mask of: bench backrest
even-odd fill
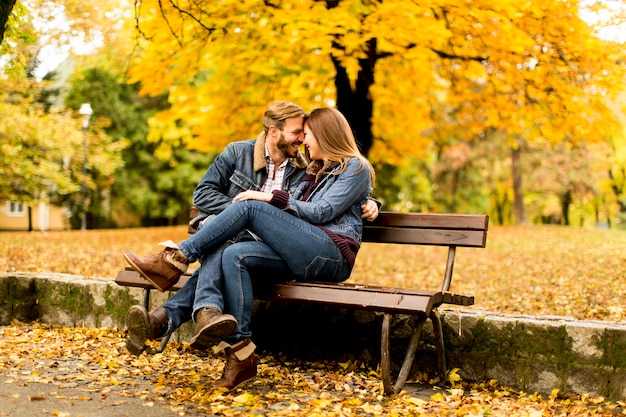
[[[485,247],[487,238],[488,220],[488,215],[447,214],[427,213],[401,213],[381,212],[376,220],[371,223],[365,222],[365,228],[363,240],[368,242],[410,244],[473,247]]]
[[[448,246],[448,256],[441,291],[448,292],[450,287],[453,272],[456,247],[467,247],[484,248],[486,243],[489,219],[487,215],[423,213],[401,213],[381,212],[376,220],[371,223],[365,222],[363,241],[368,242],[403,244],[410,244]]]

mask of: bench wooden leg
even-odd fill
[[[433,330],[435,341],[437,355],[439,376],[442,382],[445,382],[446,375],[447,371],[446,367],[445,352],[443,335],[442,326],[438,310],[435,308],[431,310],[430,317],[433,326]]]
[[[391,373],[390,350],[390,330],[391,314],[384,314],[383,318],[381,338],[381,367],[384,391],[386,395],[397,393],[401,391],[405,384],[413,363],[422,328],[428,317],[424,316],[419,316],[412,333],[402,366],[395,383],[392,382]]]

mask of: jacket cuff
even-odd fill
[[[283,209],[288,205],[289,197],[289,193],[285,191],[281,190],[273,190],[272,193],[273,195],[269,202],[272,205],[281,209]]]

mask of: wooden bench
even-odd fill
[[[486,244],[488,225],[488,215],[408,213],[382,212],[374,223],[366,223],[363,242],[444,246],[448,247],[447,258],[442,266],[442,284],[439,290],[423,290],[363,285],[352,283],[300,282],[292,281],[276,284],[271,289],[255,296],[271,300],[292,300],[322,303],[340,308],[351,308],[383,312],[381,339],[381,368],[385,394],[398,393],[404,387],[413,363],[422,328],[429,318],[432,322],[440,377],[445,380],[446,372],[445,349],[441,322],[437,308],[443,304],[465,306],[474,305],[474,296],[449,292],[452,279],[457,247],[484,248]],[[390,356],[390,322],[393,314],[404,314],[417,316],[403,362],[395,382],[392,382]],[[123,286],[145,288],[144,305],[149,308],[150,291],[155,288],[133,270],[127,268],[117,274],[116,283]],[[186,274],[171,290],[179,290],[190,276]],[[160,352],[164,349],[169,339],[165,338],[161,341]]]

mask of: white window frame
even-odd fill
[[[7,212],[8,216],[13,217],[23,217],[25,214],[25,204],[22,202],[8,201],[7,204]]]

